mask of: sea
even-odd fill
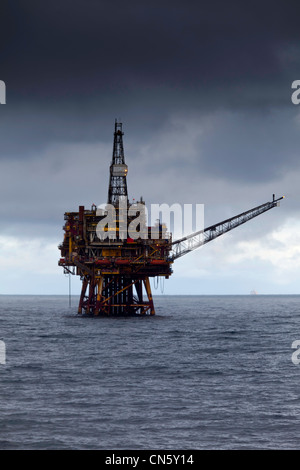
[[[300,295],[193,296],[155,296],[156,316],[114,318],[77,316],[78,297],[72,296],[70,305],[68,296],[12,296],[0,295],[0,450],[102,450],[193,449],[197,450],[300,449]]]

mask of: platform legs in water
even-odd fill
[[[82,281],[82,289],[79,303],[78,312],[80,314],[115,316],[146,315],[154,315],[155,313],[149,277],[133,279],[122,276],[111,276],[110,275],[97,277],[85,276]]]

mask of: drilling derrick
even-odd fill
[[[112,161],[110,167],[110,173],[107,204],[98,208],[93,204],[90,210],[80,205],[78,212],[65,212],[64,239],[60,247],[61,257],[58,263],[66,273],[79,275],[82,282],[82,287],[78,309],[78,314],[99,315],[154,315],[155,313],[150,284],[150,277],[161,277],[168,278],[172,273],[171,265],[178,258],[190,252],[271,209],[278,206],[280,201],[285,196],[275,199],[274,193],[272,200],[254,208],[177,240],[173,241],[165,225],[159,222],[153,226],[148,226],[144,200],[129,204],[127,189],[127,167],[124,154],[122,124],[116,121],[115,126]]]
[[[128,198],[127,189],[127,182],[126,178],[128,169],[125,163],[123,140],[122,123],[118,123],[116,120],[115,125],[113,152],[112,162],[110,168],[110,175],[108,195],[108,204],[111,204],[117,207],[120,197]]]

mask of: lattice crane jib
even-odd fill
[[[173,261],[182,256],[192,251],[222,235],[234,229],[267,211],[275,207],[278,207],[281,200],[284,199],[284,196],[276,199],[273,193],[273,199],[270,201],[253,208],[230,218],[184,237],[180,239],[173,241],[171,245],[170,259]]]

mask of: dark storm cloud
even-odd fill
[[[111,126],[115,117],[124,119],[138,142],[157,131],[172,113],[193,111],[203,113],[222,108],[259,108],[290,103],[290,82],[297,78],[298,64],[295,59],[299,37],[295,2],[266,2],[178,1],[96,0],[64,0],[51,2],[27,1],[3,2],[1,79],[7,82],[7,109],[0,115],[2,148],[1,155],[20,156],[41,149],[48,141],[90,141],[101,139],[107,142],[111,139]]]
[[[252,2],[248,4],[244,2],[154,1],[150,2],[130,0],[126,2],[105,0],[99,1],[62,1],[49,3],[29,0],[25,2],[16,2],[7,5],[7,20],[4,26],[5,50],[4,73],[14,86],[13,92],[18,98],[39,100],[58,99],[74,102],[82,97],[112,94],[139,89],[146,94],[150,87],[162,88],[162,93],[166,87],[179,91],[191,86],[194,91],[214,87],[216,92],[229,88],[234,84],[239,84],[241,88],[250,82],[254,84],[260,82],[266,87],[268,80],[275,81],[280,78],[282,67],[276,55],[276,48],[283,44],[298,40],[298,28],[296,16],[291,9],[295,2]],[[217,101],[222,98],[218,92]]]
[[[217,178],[225,174],[236,180],[251,182],[262,182],[278,178],[291,168],[298,169],[300,164],[299,158],[300,138],[299,125],[292,110],[277,110],[271,109],[270,111],[245,113],[241,112],[228,112],[220,113],[214,116],[210,130],[202,137],[198,138],[198,145],[201,152],[198,165],[204,173]]]
[[[154,152],[161,172],[167,172],[171,165],[176,175],[183,171],[187,182],[192,174],[203,179],[216,177],[236,181],[259,182],[276,178],[291,165],[297,164],[298,130],[291,115],[295,110],[290,100],[291,82],[300,77],[296,58],[299,50],[299,39],[296,2],[255,2],[156,1],[66,0],[47,2],[29,0],[5,3],[2,37],[2,78],[7,83],[7,105],[1,108],[1,137],[0,160],[26,160],[34,178],[34,170],[39,154],[44,161],[45,181],[55,181],[53,167],[47,162],[56,158],[55,152],[46,151],[54,144],[62,143],[60,158],[64,162],[64,152],[69,144],[96,144],[100,142],[111,147],[114,119],[121,117],[125,131],[125,153],[129,155],[129,164],[143,158],[148,162],[147,175],[159,167],[152,164]],[[173,116],[184,116],[176,130],[170,132],[168,142],[163,137]],[[195,122],[193,146],[188,143],[193,137],[183,126],[184,118],[190,125]],[[212,127],[198,136],[198,129],[212,115]],[[36,197],[28,175],[28,194],[30,201]],[[174,144],[175,136],[181,134],[184,145]],[[17,189],[25,184],[17,184],[22,172],[13,175]],[[64,170],[67,182],[71,168]],[[170,177],[165,192],[172,187]],[[276,109],[275,121],[270,108]],[[97,156],[93,155],[93,164],[97,164]],[[161,150],[161,155],[157,155],[157,145]],[[73,164],[72,174],[77,171]]]
[[[273,191],[279,196],[288,190],[289,196],[280,211],[262,217],[234,233],[234,240],[255,240],[272,233],[286,221],[299,218],[299,110],[291,102],[291,82],[300,78],[300,49],[297,2],[168,0],[54,0],[50,2],[35,0],[1,0],[0,60],[0,78],[7,84],[7,104],[0,107],[0,233],[7,243],[4,260],[29,268],[27,279],[32,285],[29,266],[33,262],[48,265],[50,257],[57,268],[57,244],[63,239],[63,213],[84,204],[86,208],[106,201],[115,117],[123,122],[126,161],[129,167],[128,186],[130,198],[143,196],[147,203],[204,203],[206,226],[270,200]],[[211,258],[207,258],[207,272],[217,272],[220,266],[217,241],[214,269]],[[46,240],[54,247],[48,259],[44,252]],[[235,255],[235,241],[227,252]],[[2,280],[8,279],[6,270]]]

